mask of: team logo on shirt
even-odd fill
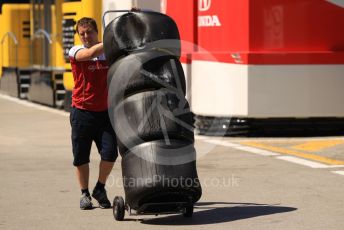
[[[88,68],[89,71],[94,72],[96,70],[108,69],[110,67],[106,66],[101,66],[93,65],[89,65]]]

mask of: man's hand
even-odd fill
[[[140,8],[139,8],[135,6],[136,7],[132,7],[130,11],[135,12],[139,12],[140,10]]]

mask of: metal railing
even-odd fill
[[[50,47],[53,43],[53,42],[50,35],[46,30],[42,29],[38,29],[33,35],[31,38],[31,44],[30,61],[32,66],[33,66],[35,65],[34,60],[34,40],[37,38],[41,38],[42,34],[46,41],[48,41]],[[50,49],[46,47],[46,43],[43,43],[42,55],[42,59],[43,59],[41,64],[40,67],[47,67],[50,65],[51,57],[50,58],[51,53],[50,52],[49,53]]]
[[[12,39],[14,43],[15,47],[15,67],[17,67],[18,63],[18,41],[14,33],[12,32],[8,32],[6,33],[5,33],[1,39],[1,49],[2,59],[1,59],[2,61],[1,66],[3,66],[4,58],[3,44],[4,44],[6,37],[8,37]],[[10,64],[10,61],[9,62]]]

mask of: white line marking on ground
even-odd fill
[[[206,142],[210,143],[224,146],[233,148],[244,151],[249,152],[260,155],[267,156],[276,156],[280,155],[280,154],[273,152],[256,148],[245,146],[239,145],[241,144],[231,143],[226,141],[213,139],[214,140],[203,140]]]
[[[55,108],[51,108],[43,105],[36,104],[32,102],[26,101],[13,97],[6,95],[0,94],[0,98],[3,99],[11,101],[24,106],[34,108],[39,110],[48,112],[61,115],[67,117],[69,116],[69,113],[65,111],[59,110]]]
[[[280,154],[273,152],[265,150],[255,148],[246,146],[239,146],[234,148],[245,151],[254,153],[259,155],[266,156],[279,156]]]
[[[344,165],[329,165],[328,168],[339,168],[344,167]]]
[[[203,141],[210,143],[224,146],[229,147],[236,147],[240,146],[240,145],[233,143],[228,142],[221,140],[212,139],[208,139]]]
[[[195,139],[198,140],[204,140],[208,138],[208,137],[197,135],[195,135]]]
[[[229,147],[240,150],[264,156],[276,156],[276,159],[279,159],[305,166],[313,168],[339,168],[344,167],[344,165],[328,165],[308,160],[291,156],[281,156],[281,154],[274,152],[257,148],[246,146],[241,145],[239,144],[227,142],[223,140],[202,138],[203,141],[206,142],[210,143],[224,146]],[[344,173],[344,171],[336,171],[340,174]]]
[[[344,177],[344,171],[331,171],[336,174],[343,175]]]
[[[315,162],[303,159],[294,157],[292,156],[280,156],[276,158],[279,159],[287,161],[298,164],[306,166],[313,168],[329,168],[329,166],[327,165]]]

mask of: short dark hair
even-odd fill
[[[81,19],[77,21],[76,28],[77,33],[79,34],[78,29],[79,26],[90,25],[92,26],[94,30],[98,33],[98,30],[96,21],[92,18],[86,17],[85,17],[81,18]]]

